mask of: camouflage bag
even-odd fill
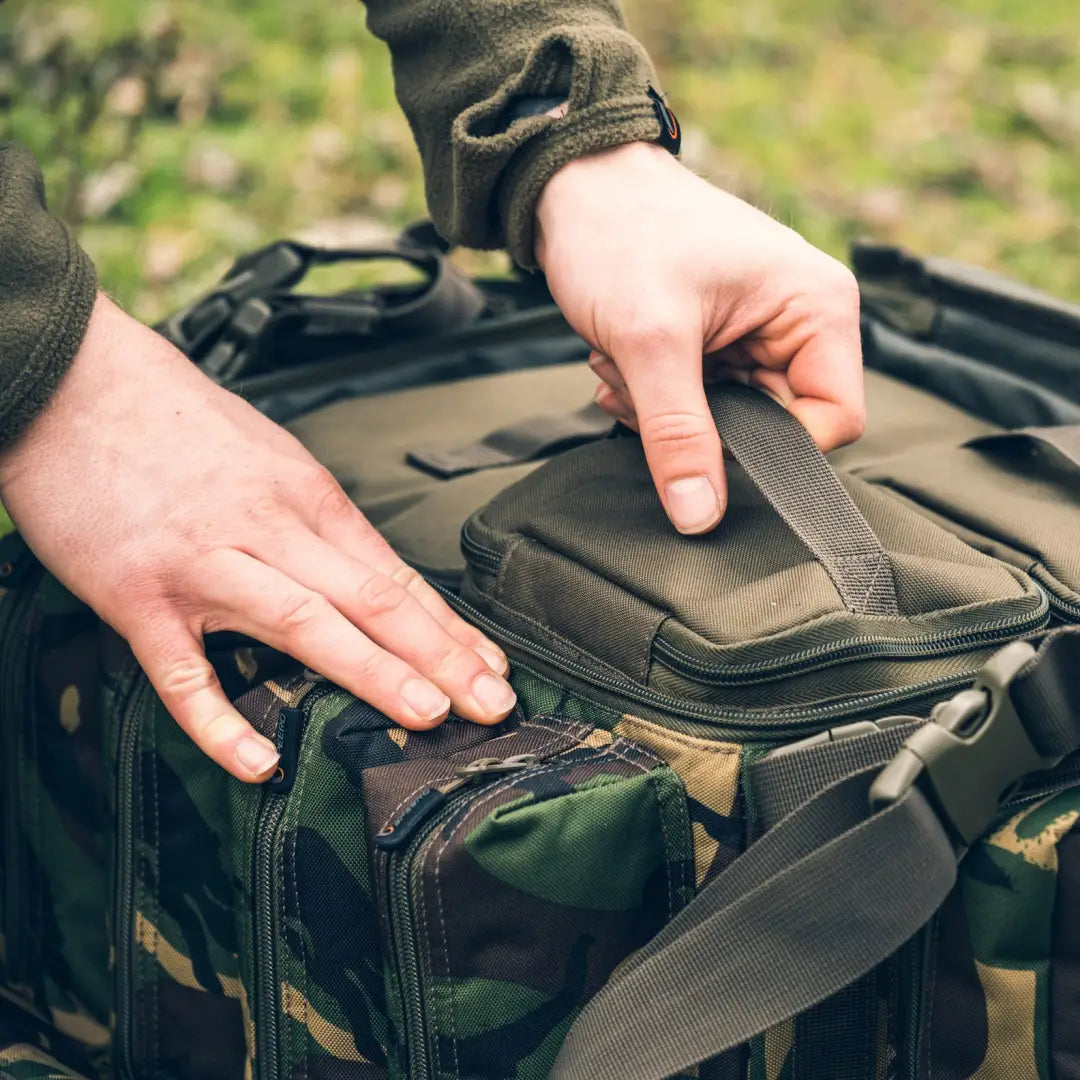
[[[1047,418],[1020,431],[992,409],[968,405],[870,371],[870,434],[827,465],[786,413],[741,389],[713,396],[717,424],[736,458],[726,525],[710,538],[681,538],[664,523],[636,438],[596,439],[595,418],[529,420],[536,407],[564,414],[581,400],[580,372],[558,367],[328,403],[291,423],[407,555],[453,589],[447,596],[510,652],[520,709],[495,730],[452,719],[433,733],[406,733],[351,695],[259,644],[218,635],[207,644],[228,695],[281,752],[281,771],[260,789],[239,784],[206,761],[166,714],[124,645],[43,573],[13,534],[0,547],[4,735],[3,982],[21,1009],[11,1061],[52,1057],[51,1074],[183,1078],[600,1078],[762,1080],[1080,1076],[1073,899],[1079,890],[1080,631],[1080,495],[1075,429]],[[927,326],[956,325],[960,291],[890,273],[888,314],[927,302],[947,310]],[[358,438],[374,414],[404,429],[390,468]],[[428,399],[434,424],[440,398],[453,423],[408,434],[408,421]],[[1080,319],[1043,354],[1080,356]],[[1002,307],[967,290],[965,318]],[[459,555],[444,542],[468,518]],[[58,1029],[90,1049],[81,1062]],[[998,369],[983,355],[957,369]]]

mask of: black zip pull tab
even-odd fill
[[[375,836],[374,843],[379,850],[391,852],[404,848],[417,833],[421,826],[446,804],[451,794],[480,778],[520,771],[541,763],[541,758],[535,754],[521,754],[506,758],[483,758],[457,767],[453,777],[422,790],[398,817],[395,821],[387,823]]]
[[[296,778],[303,726],[303,709],[298,707],[284,707],[280,710],[279,718],[275,733],[275,745],[280,757],[277,769],[264,784],[276,794],[287,794],[291,791]]]

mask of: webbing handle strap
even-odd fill
[[[848,609],[859,614],[894,615],[899,614],[892,566],[886,551],[832,468],[801,423],[781,405],[763,393],[740,384],[724,383],[708,388],[709,406],[723,442],[761,493],[826,570]]]

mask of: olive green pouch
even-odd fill
[[[1023,571],[972,549],[919,511],[856,477],[836,475],[795,420],[768,398],[742,387],[717,388],[711,402],[724,441],[741,466],[728,469],[729,505],[721,526],[704,537],[682,537],[669,525],[655,491],[637,438],[607,439],[559,456],[502,493],[465,524],[463,546],[469,566],[462,596],[497,627],[540,644],[556,665],[569,663],[672,700],[782,719],[784,715],[836,711],[849,715],[931,693],[973,673],[995,644],[1041,626],[1049,618],[1046,596]]]

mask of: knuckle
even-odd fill
[[[388,656],[380,650],[374,649],[358,657],[354,662],[352,674],[358,687],[371,687],[381,683],[386,679],[388,667]]]
[[[177,699],[185,699],[215,686],[217,681],[213,668],[205,658],[194,657],[173,663],[160,677],[158,689],[162,697]]]
[[[693,412],[668,412],[640,419],[642,439],[657,448],[676,449],[691,448],[704,439],[716,434],[715,429],[705,417]]]
[[[333,609],[326,598],[316,593],[304,593],[299,595],[291,594],[279,603],[274,618],[275,624],[287,635],[291,636],[305,632],[328,616]]]
[[[276,494],[263,494],[253,499],[246,507],[246,515],[255,525],[264,526],[279,519],[282,513],[282,505]]]
[[[818,272],[819,286],[824,294],[833,300],[839,309],[846,313],[859,312],[860,294],[857,280],[853,272],[838,260],[828,256]]]
[[[389,576],[380,573],[373,575],[361,583],[357,591],[357,600],[365,616],[371,618],[385,617],[397,613],[410,597],[408,591]]]
[[[350,516],[356,511],[354,505],[332,474],[326,469],[319,467],[315,471],[310,483],[316,517],[320,521],[337,521]]]

